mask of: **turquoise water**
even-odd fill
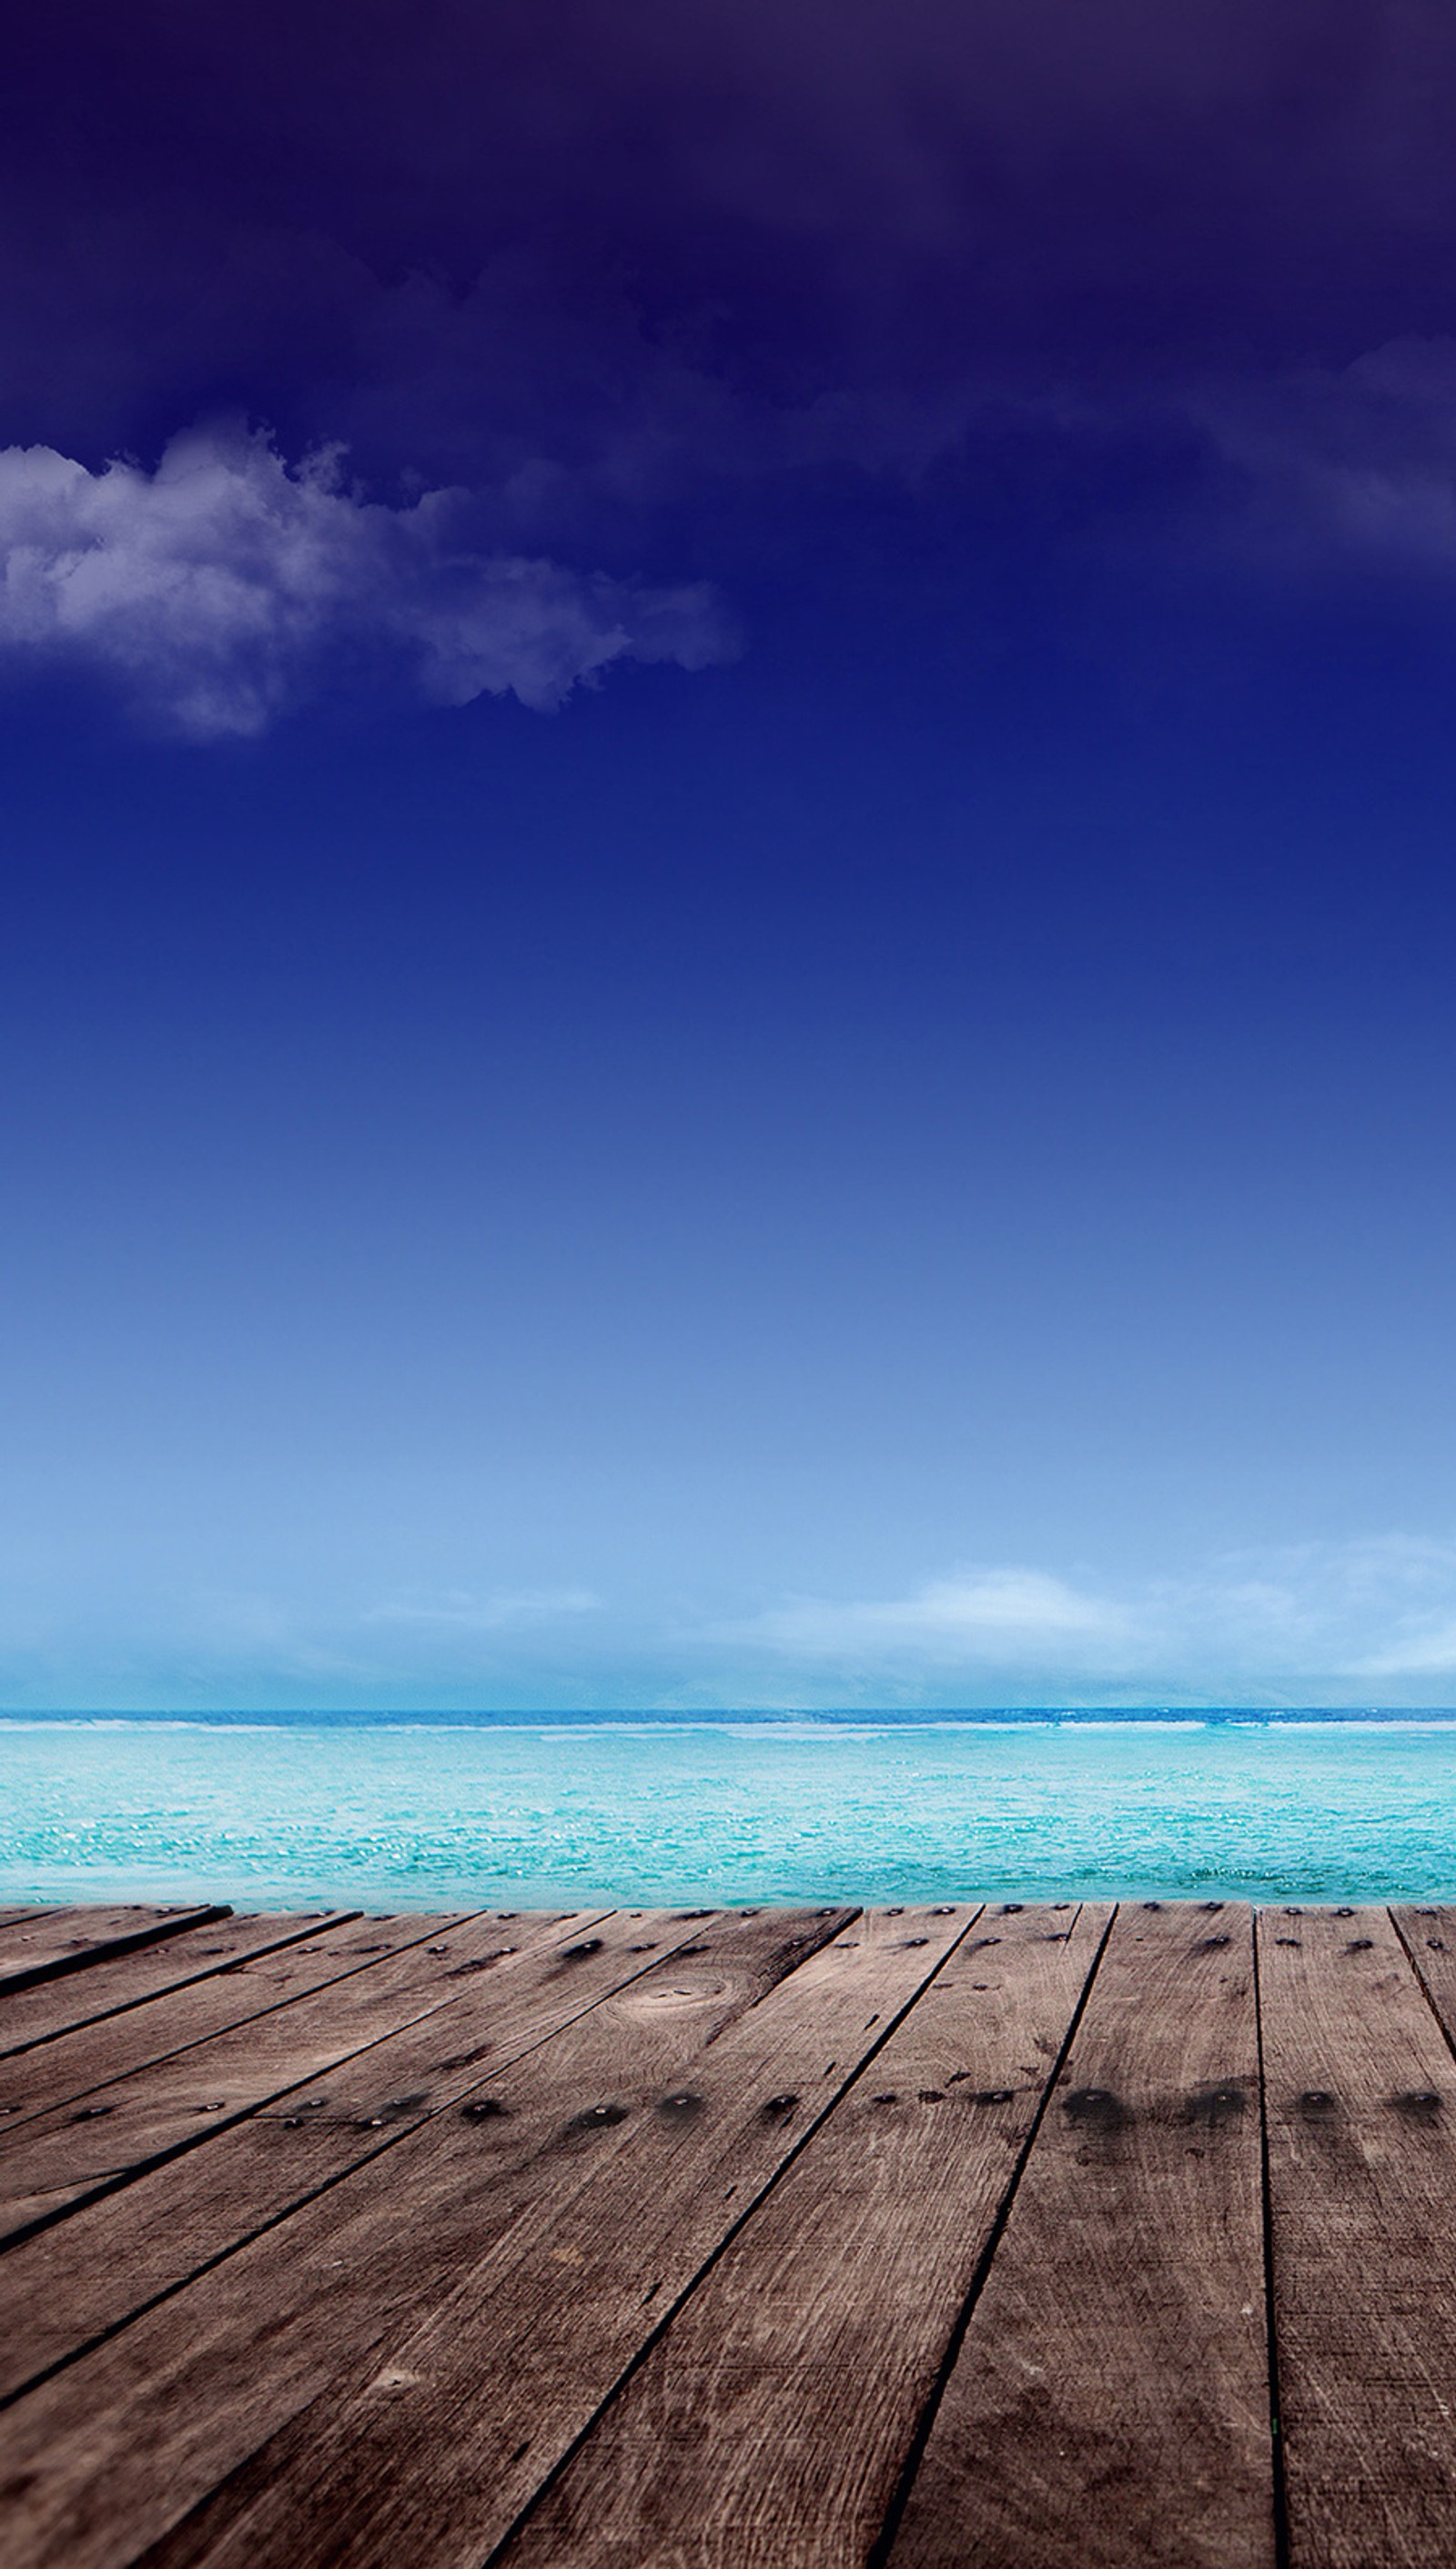
[[[1456,1897],[1456,1725],[1414,1722],[1243,1725],[1208,1723],[838,1725],[719,1721],[691,1725],[356,1723],[337,1715],[278,1726],[143,1720],[0,1722],[0,1901],[214,1897],[242,1905],[692,1905],[779,1900],[1134,1895],[1330,1899]]]

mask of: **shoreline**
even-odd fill
[[[156,1710],[152,1709],[55,1710],[19,1708],[0,1709],[0,1731],[71,1726],[86,1729],[151,1727],[229,1731],[310,1729],[512,1731],[787,1731],[794,1734],[847,1731],[1186,1728],[1456,1728],[1456,1707],[1195,1706],[1160,1708],[1103,1706],[917,1710],[819,1708],[688,1710],[409,1710],[364,1708]]]

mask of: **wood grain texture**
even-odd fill
[[[194,1985],[148,2014],[170,2040],[159,2056],[105,2074],[118,2037],[129,2050],[136,2020],[109,2021],[58,2056],[50,2051],[9,2064],[11,2081],[22,2077],[38,2103],[0,2124],[0,2249],[104,2187],[204,2143],[242,2116],[326,2075],[350,2057],[437,2011],[449,1993],[443,1970],[508,1960],[519,1932],[488,1915],[464,1920],[430,1916],[385,1920],[270,1955],[222,1983]],[[78,2091],[66,2074],[73,2048],[92,2072]],[[44,2105],[39,2099],[59,2085],[62,2100]]]
[[[451,2113],[374,2140],[372,2156],[262,2237],[18,2403],[0,2423],[0,2474],[22,2488],[9,2536],[14,2564],[50,2561],[75,2569],[132,2559],[330,2385],[363,2363],[371,2380],[394,2338],[443,2301],[489,2239],[509,2230],[563,2161],[586,2183],[595,2145],[612,2139],[613,2125],[582,2121],[581,2069],[603,2055],[591,2049],[592,2007],[519,2063],[517,2076],[552,2098],[544,2138],[535,2124],[519,2134],[513,2115]],[[818,1919],[786,1913],[689,1922],[644,1919],[634,1941],[671,1949],[661,1962],[619,1945],[615,1968],[634,1970],[635,2016],[647,2040],[672,2057],[686,2024],[703,2040],[741,2016],[846,1916],[841,1910]],[[300,2116],[296,2130],[271,2117],[279,2143],[326,2151],[323,2116]],[[562,1967],[566,1981],[603,1961],[600,1953]],[[481,2083],[479,2065],[461,2076],[455,2095]]]
[[[556,1938],[568,1930],[574,1913],[540,1913],[511,1917],[490,1913],[299,1920],[290,1934],[283,1919],[231,1921],[195,1939],[193,1970],[145,2001],[139,1999],[0,2058],[0,2157],[33,2118],[190,2050],[359,1973],[378,1971],[380,1960],[410,1953],[439,1967],[427,1974],[442,1999],[452,1993],[451,1965],[463,1961],[471,1975]],[[160,1958],[151,1950],[97,1970],[108,1979]],[[58,1997],[50,1986],[11,2003],[17,2016]],[[471,1957],[450,1954],[448,1940],[468,1927],[473,1941]],[[597,1922],[593,1912],[578,1924],[584,1934]]]
[[[332,1922],[283,1938],[276,1920],[261,1929],[246,1921],[197,1934],[191,1973],[144,2002],[112,2011],[0,2058],[0,2166],[38,2116],[93,2095],[119,2078],[144,2075],[156,2065],[354,1974],[375,1968],[376,1959],[419,1947],[440,1933],[440,1921],[403,1919]],[[18,2016],[82,1985],[66,1982],[27,1993],[12,2003]],[[98,1969],[107,1978],[155,1960],[155,1948]]]
[[[121,1955],[232,1915],[224,1904],[175,1908],[127,1905],[114,1908],[53,1911],[30,1924],[15,1924],[0,1943],[0,2002],[43,1983],[60,1979]]]
[[[1251,1917],[1247,1909],[1211,1906],[1120,1911],[993,2262],[944,2387],[891,2555],[896,2569],[1274,2569],[1274,2517],[1263,2274],[1259,2076]]]
[[[16,1925],[35,1924],[57,1914],[56,1908],[37,1904],[23,1904],[16,1907],[0,1909],[0,1930]]]
[[[712,2270],[501,2557],[510,2569],[862,2569],[882,2526],[905,2458],[1105,1933],[1110,1909],[1067,1906],[987,1912]]]
[[[1431,1906],[1419,1907],[1399,1906],[1388,1912],[1449,2044],[1456,2046],[1456,1908]]]
[[[98,1960],[165,1912],[27,1914],[0,1928],[0,1953],[50,1932],[79,1971],[5,2000],[0,2022],[36,2034],[0,2064],[0,2180],[93,2196],[0,2258],[0,2491],[5,2569],[1443,2569],[1456,2537],[1456,1910],[1275,1909],[1251,1917],[1216,1905],[1122,1910],[1096,1959],[1106,1913],[1009,1907],[974,1921],[970,1910],[217,1922]],[[1282,2434],[1273,2437],[1266,2352],[1273,2319]],[[111,1990],[86,2025],[56,2023],[55,2010]],[[1275,2542],[1274,2450],[1287,2498],[1285,2548]]]
[[[704,2020],[696,2040],[681,2009],[617,2003],[588,2028],[603,2046],[581,2079],[562,2080],[560,2053],[545,2055],[499,2091],[530,2152],[530,2189],[514,2221],[414,2326],[373,2350],[152,2555],[153,2569],[285,2558],[299,2568],[346,2555],[353,2569],[409,2558],[420,2569],[478,2569],[734,2228],[787,2163],[965,1931],[971,1912],[943,1909],[870,1914],[718,2033]]]
[[[310,1915],[229,1917],[208,1928],[93,1964],[83,1976],[51,1981],[9,1998],[0,2014],[0,2098],[16,2083],[2,2065],[17,2054],[67,2038],[107,2018],[135,2011],[194,1981],[209,1979],[257,1956],[357,1923],[359,1912],[317,1913]]]
[[[1456,2082],[1451,2055],[1389,1919],[1380,1909],[1263,1913],[1259,1933],[1280,2412],[1292,2559],[1299,2569],[1429,2569],[1456,2556]]]
[[[0,2291],[12,2325],[0,2344],[0,2404],[14,2398],[25,2385],[139,2313],[438,2112],[480,2080],[484,2065],[529,2049],[644,1968],[640,1939],[653,1925],[624,1916],[600,1922],[565,1921],[540,1945],[528,1935],[519,1951],[494,1956],[488,1926],[479,1953],[425,1955],[437,1974],[436,2005],[413,2009],[408,2022],[333,2070],[322,2090],[307,2080],[299,2096],[208,2133],[206,2148],[138,2177],[11,2248],[0,2262]],[[662,1941],[686,1938],[692,1930],[675,1926]],[[447,1943],[468,1933],[458,1922]]]

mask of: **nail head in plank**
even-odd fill
[[[1305,1908],[1296,1923],[1265,1911],[1259,1929],[1279,2403],[1292,2561],[1340,2569],[1449,2559],[1456,2522],[1456,2067],[1386,1913]]]
[[[541,1945],[523,1931],[521,1951],[483,1974],[442,1961],[443,2004],[328,2078],[324,2110],[312,2110],[309,2086],[288,2110],[253,2115],[210,2137],[206,2150],[141,2177],[123,2191],[82,2208],[9,2252],[2,2273],[11,2328],[0,2344],[0,2400],[13,2400],[22,2387],[163,2304],[149,2340],[170,2363],[181,2322],[171,2314],[171,2297],[253,2242],[255,2264],[276,2226],[307,2211],[340,2180],[377,2162],[414,2129],[469,2095],[486,2073],[548,2040],[675,1946],[702,1939],[705,1929],[665,1916],[619,1914],[605,1919],[567,1920]],[[380,2174],[375,2200],[386,2231],[397,2227],[403,2191],[388,2169]],[[111,2375],[124,2383],[141,2381],[149,2360],[141,2351],[118,2358]],[[278,2268],[286,2307],[302,2233],[292,2230]],[[264,2288],[247,2282],[239,2302],[250,2326]],[[330,2232],[337,2216],[329,2209],[312,2213],[312,2226]],[[338,2280],[328,2252],[319,2251],[326,2280]],[[211,2281],[210,2300],[226,2298],[226,2282]],[[418,2254],[427,2260],[433,2242],[422,2234]]]
[[[1251,1916],[1243,1907],[1120,1909],[958,2354],[947,2377],[890,2555],[895,2569],[1274,2569],[1274,2521],[1263,2262],[1259,2081]]]
[[[1028,1907],[979,1921],[689,2299],[501,2557],[503,2569],[664,2569],[691,2557],[816,2564],[816,2569],[861,2569],[878,2536],[910,2445],[1111,1917],[1109,1907]]]
[[[79,2092],[68,2080],[70,2048],[9,2064],[10,2084],[27,2076],[35,2099],[59,2085],[61,2101],[0,2124],[0,2246],[103,2185],[201,2143],[213,2133],[443,2003],[450,1951],[487,1964],[506,1959],[508,1930],[489,1914],[470,1920],[422,1916],[360,1923],[345,1934],[269,1953],[225,1981],[189,1987],[160,2008],[171,2045],[152,2059],[128,2060],[134,2023],[103,2024],[79,2046],[94,2075]],[[120,2035],[124,2064],[107,2075],[109,2053]]]
[[[613,2098],[621,2118],[597,2136],[557,2125],[556,2152],[546,2156],[536,2127],[536,2200],[410,2335],[379,2351],[257,2458],[262,2487],[245,2507],[252,2474],[239,2475],[168,2548],[169,2569],[203,2560],[213,2569],[275,2555],[306,2569],[345,2548],[355,2569],[398,2560],[403,2546],[421,2569],[483,2561],[670,2313],[956,1944],[972,1913],[947,1907],[864,1918],[693,2056],[643,2019],[655,2056],[624,2062],[620,2036]]]
[[[84,2060],[88,2030],[126,2015],[138,2015],[175,1993],[227,1974],[255,1959],[342,1931],[357,1923],[358,1913],[229,1917],[212,1928],[99,1963],[83,1978],[45,1984],[8,2000],[0,2019],[0,2096],[47,2074],[40,2064],[13,2070],[5,2065],[43,2046],[62,2046],[55,2056]],[[150,2018],[105,2038],[112,2043],[133,2044],[138,2058],[149,2057],[160,2045]]]
[[[303,1946],[265,1960],[248,2018],[128,2073],[21,2124],[0,2145],[0,2246],[12,2258],[33,2234],[170,2168],[168,2239],[175,2259],[188,2241],[183,2209],[196,2195],[182,2179],[179,2160],[207,2145],[213,2160],[221,2140],[270,2107],[289,2114],[306,2086],[311,2108],[325,2093],[335,2121],[347,2111],[343,2084],[352,2069],[372,2082],[389,2080],[376,2123],[420,2118],[428,2091],[403,2093],[401,2043],[416,2066],[423,2045],[433,2065],[445,2047],[433,2019],[452,2011],[452,1978],[469,1974],[477,2025],[490,2012],[477,1971],[500,1971],[533,1945],[530,1931],[506,1929],[490,1914],[479,1919],[375,1921],[320,1955]],[[114,2291],[128,2268],[116,2252],[132,2227],[120,2213],[108,2227],[107,2287]],[[0,2384],[21,2350],[0,2348]],[[5,2269],[7,2296],[15,2294],[16,2278]],[[549,1950],[553,1931],[549,1922],[541,1942]],[[376,2053],[392,2064],[393,2075],[377,2066]],[[503,1934],[522,1938],[522,1945],[503,1946]],[[259,2005],[266,1990],[275,2004]]]
[[[85,2096],[104,2084],[154,2069],[163,2061],[264,2018],[336,1982],[347,1981],[406,1951],[413,1952],[420,1972],[433,1983],[447,1970],[445,1937],[468,1924],[477,1947],[467,1969],[484,1971],[533,1940],[549,1938],[561,1922],[543,1912],[535,1925],[507,1924],[487,1913],[470,1919],[411,1915],[386,1920],[348,1919],[301,1927],[295,1936],[280,1935],[239,1937],[232,1958],[194,1974],[134,2011],[112,2014],[41,2048],[0,2060],[0,2108],[23,2118]],[[0,2122],[0,2153],[16,2126]],[[197,1950],[205,1955],[214,1951],[210,1936]]]
[[[624,2047],[659,2092],[692,2054],[762,2015],[786,1970],[845,1920],[844,1910],[819,1918],[771,1914],[624,1927],[616,1963],[641,1975],[608,2007],[604,1999],[517,2064],[509,2092],[513,2112],[477,2121],[452,2110],[411,2131],[264,2237],[25,2400],[0,2425],[3,2470],[28,2478],[12,2538],[17,2563],[65,2562],[67,2569],[98,2569],[131,2556],[128,2544],[157,2537],[223,2479],[234,2496],[244,2492],[248,2455],[339,2380],[371,2382],[397,2341],[448,2300],[462,2273],[524,2222],[551,2287],[573,2287],[575,2271],[548,2255],[560,2236],[541,2213],[544,2188],[555,2205],[593,2180],[598,2151],[614,2152],[625,2126],[585,2118],[616,2091],[602,2077],[622,2070]],[[676,1934],[680,1949],[659,1962],[629,1955],[629,1945]],[[286,2138],[320,2150],[328,2140],[310,2126]],[[563,1980],[593,1972],[603,1955],[570,1967]]]
[[[17,1929],[0,1943],[0,2000],[198,1927],[206,1926],[233,1914],[225,1903],[182,1909],[165,1909],[131,1906],[110,1910],[57,1912],[33,1929]]]
[[[1448,2041],[1456,2047],[1456,1908],[1427,1906],[1422,1907],[1399,1906],[1388,1912]]]

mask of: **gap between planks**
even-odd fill
[[[508,2517],[511,2452],[494,2517],[467,2522],[468,2543],[431,2531],[493,2458],[477,2412],[458,2463],[439,2421],[460,2425],[460,2400],[425,2366],[463,2335],[460,2382],[490,2380],[469,2351],[476,2307],[516,2313],[522,2393],[541,2410],[540,2310],[521,2304],[521,2255],[487,2258],[409,2328],[379,2332],[375,2373],[349,2386],[349,2361],[167,2521],[142,2508],[110,2552],[91,2529],[36,2558],[227,2569],[245,2560],[413,2559],[425,2569],[626,2564],[861,2564],[876,2555],[903,2569],[972,2558],[989,2569],[1057,2569],[1057,2563],[1285,2563],[1292,2569],[1387,2569],[1451,2556],[1456,2503],[1450,2381],[1456,2370],[1455,2160],[1449,2135],[1456,2040],[1456,1934],[1448,1911],[1184,1909],[1123,1910],[1083,1991],[966,2284],[966,2256],[936,2268],[922,2343],[872,2377],[866,2408],[835,2408],[862,2358],[827,2367],[822,2348],[784,2350],[799,2230],[835,2249],[834,2205],[846,2201],[852,2243],[866,2152],[850,2136],[859,2118],[922,2133],[947,2093],[903,2117],[900,2075],[872,2096],[861,2065],[656,2317],[576,2415],[550,2417],[535,2483]],[[1067,2354],[1033,2440],[1003,2428],[1015,2348],[1057,2345]],[[775,2416],[763,2484],[723,2486],[714,2468],[736,2457],[724,2418],[752,2419],[765,2400]],[[931,2036],[925,2010],[955,1987],[944,1955],[878,2040],[907,2058]],[[1172,2255],[1154,2239],[1120,2262],[1107,2246],[1149,2227],[1114,2217],[1141,2199],[1179,2207]],[[829,2342],[843,2356],[879,2318],[864,2280],[835,2304]],[[1053,2305],[1074,2244],[1093,2281],[1074,2275],[1080,2346]],[[1087,2431],[1088,2344],[1113,2394]],[[557,2210],[598,2219],[614,2198],[567,2187]],[[1179,2408],[1179,2365],[1205,2386],[1202,2414]],[[804,2481],[819,2497],[810,2528],[792,2532]],[[882,2491],[909,2447],[903,2509]],[[858,2260],[892,2305],[902,2283]],[[618,2230],[617,2263],[652,2245]],[[570,2331],[547,2359],[557,2374],[573,2360]],[[618,2220],[642,2224],[641,2196],[628,2190]],[[348,2532],[355,2472],[367,2520]],[[926,2385],[927,2343],[939,2333],[939,2376]],[[1278,2509],[1278,2455],[1289,2483],[1287,2523]],[[1194,1999],[1169,2013],[1169,1989],[1179,1979]],[[816,2401],[836,2430],[810,2432]],[[514,2380],[496,2404],[509,2427]]]

